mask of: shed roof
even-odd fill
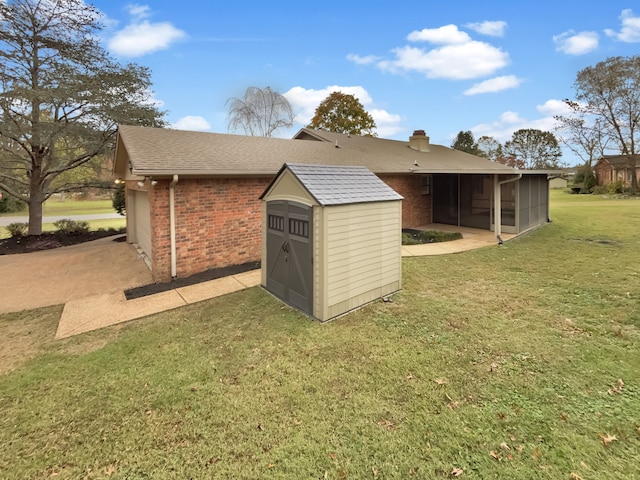
[[[197,132],[124,125],[119,125],[114,172],[118,176],[124,176],[128,169],[133,175],[144,176],[165,177],[177,174],[183,176],[240,176],[253,175],[274,176],[284,163],[295,163],[321,165],[357,165],[366,167],[376,174],[396,173],[489,173],[512,174],[516,171],[507,166],[443,146],[431,144],[428,153],[411,149],[408,141],[389,140],[373,137],[364,137],[303,129],[292,139],[269,138],[204,132]]]
[[[404,198],[396,192],[366,167],[361,166],[327,165],[313,165],[293,163],[285,163],[260,198],[264,198],[283,171],[287,169],[293,174],[319,204],[325,206],[400,200]]]

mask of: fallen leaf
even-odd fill
[[[415,474],[415,470],[412,468],[410,468],[409,471],[409,475],[413,475]]]
[[[329,455],[332,460],[335,459],[335,455],[334,453],[330,453]]]
[[[438,385],[442,385],[447,384],[447,380],[444,378],[436,378],[435,381]]]
[[[560,417],[562,421],[565,421],[566,422],[568,418],[568,414],[566,413],[561,413]]]
[[[509,451],[510,449],[510,448],[506,442],[502,442],[500,445],[500,447],[504,450]]]
[[[531,454],[531,457],[535,460],[536,460],[540,457],[541,453],[537,446],[536,448],[534,448]]]
[[[622,379],[618,379],[615,385],[608,389],[608,394],[615,394],[613,393],[619,394],[621,393],[624,386],[624,382]]]
[[[410,373],[409,373],[406,378],[409,382],[410,381],[414,379],[414,376]]]
[[[494,363],[493,363],[489,366],[488,371],[491,372],[492,372],[498,369],[498,364]]]
[[[378,471],[376,468],[372,468],[372,472],[375,478],[376,475],[377,477]]]
[[[151,415],[153,413],[151,409],[147,409],[146,411],[145,409],[145,414],[147,415]]]
[[[506,416],[506,414],[502,412],[498,412],[498,414],[497,415],[500,420],[505,420]]]
[[[599,433],[598,435],[601,439],[604,446],[606,446],[614,441],[618,440],[617,439],[615,435],[606,434],[606,435]]]
[[[267,468],[271,469],[275,467],[275,464],[269,463],[271,464],[268,464]]]
[[[395,425],[391,421],[383,419],[384,420],[379,421],[378,424],[389,429],[395,429]]]
[[[106,476],[111,476],[116,470],[114,465],[109,465],[109,466],[105,468],[104,472]]]
[[[493,458],[499,461],[500,459],[500,454],[492,450],[492,451],[489,452],[489,455]]]
[[[574,472],[572,472],[569,478],[572,480],[584,480],[580,475]]]
[[[459,477],[465,472],[460,468],[456,467],[452,470],[451,475],[453,477]]]

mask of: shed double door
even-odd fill
[[[313,278],[312,207],[291,201],[275,200],[267,202],[267,289],[287,303],[310,315],[313,315]]]

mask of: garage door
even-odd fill
[[[151,260],[151,240],[150,217],[150,213],[148,193],[144,191],[133,191],[133,224],[134,236],[133,240],[144,252],[147,256],[150,263]]]

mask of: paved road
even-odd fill
[[[43,217],[43,223],[51,223],[63,219],[70,219],[76,221],[85,221],[94,220],[113,219],[124,218],[124,217],[115,212],[113,213],[82,215],[73,215],[49,216]],[[12,223],[28,222],[28,216],[5,216],[7,217],[0,216],[0,227],[4,227]]]

